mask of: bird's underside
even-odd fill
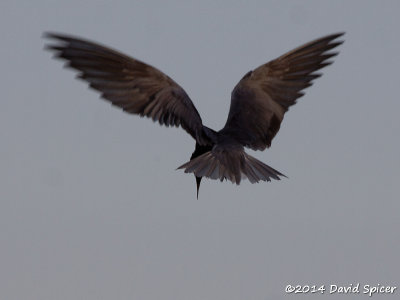
[[[245,177],[252,183],[274,179],[278,180],[284,175],[246,153],[244,147],[256,150],[263,150],[270,147],[272,140],[279,130],[284,115],[297,99],[304,95],[303,90],[312,85],[313,80],[321,76],[316,71],[332,63],[329,59],[339,54],[329,51],[344,42],[335,40],[344,34],[342,33],[332,34],[313,41],[297,48],[249,72],[241,79],[232,92],[230,108],[226,125],[217,132],[203,125],[199,114],[186,92],[172,79],[152,66],[96,43],[66,35],[47,33],[46,37],[55,40],[54,44],[48,45],[47,48],[55,52],[55,56],[67,61],[67,66],[79,71],[78,77],[88,82],[89,86],[101,93],[101,97],[129,113],[147,117],[167,126],[180,126],[196,140],[196,148],[188,162],[178,168],[195,175],[198,189],[202,177],[222,180],[227,179],[238,185]]]

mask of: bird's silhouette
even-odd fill
[[[271,146],[271,141],[278,132],[285,113],[304,94],[302,90],[312,85],[313,80],[322,75],[316,71],[332,63],[329,59],[339,53],[329,51],[344,42],[336,40],[345,33],[337,33],[320,38],[297,48],[247,73],[234,88],[231,95],[231,104],[226,125],[218,132],[203,125],[201,117],[186,92],[176,82],[159,70],[145,63],[104,46],[90,41],[62,34],[46,33],[45,37],[52,39],[56,42],[45,47],[55,52],[55,56],[67,61],[66,66],[80,71],[78,77],[88,82],[89,86],[101,93],[101,97],[129,113],[148,117],[166,126],[180,126],[196,140],[195,149],[188,162],[179,167],[187,173],[193,173],[196,178],[197,190],[197,198],[202,177],[222,180],[227,179],[238,185],[245,177],[252,183],[274,179],[279,180],[283,174],[246,153],[244,147],[259,151]]]

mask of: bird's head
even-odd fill
[[[199,177],[195,176],[196,180],[197,190],[197,200],[198,198],[200,185],[202,178],[203,177]]]

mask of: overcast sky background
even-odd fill
[[[214,299],[367,299],[367,295],[286,295],[284,289],[287,284],[331,285],[378,284],[400,286],[400,204],[399,195],[400,167],[399,74],[400,64],[400,1],[182,1],[14,1],[2,0],[0,4],[0,77],[2,95],[0,117],[0,300],[143,299],[199,300]],[[113,47],[159,68],[183,86],[192,99],[207,126],[220,130],[226,121],[232,88],[246,72],[308,41],[330,33],[346,31],[345,40],[335,61],[287,114],[270,151],[248,152],[285,174],[289,179],[253,185],[246,181],[238,187],[226,182],[203,180],[199,201],[195,200],[195,177],[174,170],[189,159],[195,143],[183,130],[160,127],[149,120],[126,114],[103,101],[83,83],[74,79],[75,73],[62,68],[62,63],[43,50],[42,32],[48,30],[82,36]],[[400,290],[394,295],[375,296],[374,299],[399,299]]]

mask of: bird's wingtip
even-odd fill
[[[43,32],[41,37],[44,38],[50,39],[52,38],[56,38],[60,35],[54,32],[49,31],[45,31]]]

